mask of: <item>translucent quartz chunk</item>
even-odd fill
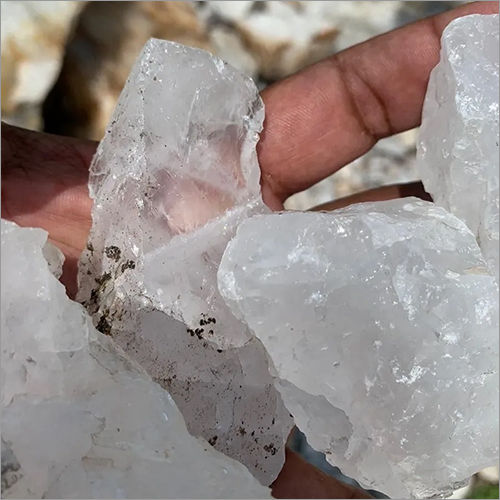
[[[364,485],[396,497],[444,495],[481,468],[496,463],[498,454],[498,285],[489,273],[473,234],[460,220],[434,204],[409,198],[385,202],[359,204],[329,213],[286,213],[256,216],[242,223],[224,253],[218,275],[220,291],[237,316],[246,321],[268,351],[276,371],[276,384],[289,410],[313,447],[326,453],[327,459]]]
[[[270,484],[281,469],[284,459],[284,448],[292,423],[269,374],[267,356],[260,342],[251,335],[246,325],[233,316],[218,293],[216,277],[219,262],[225,247],[240,221],[252,214],[268,212],[260,197],[260,172],[255,149],[264,116],[263,104],[253,81],[209,53],[169,42],[152,39],[146,44],[123,90],[106,134],[91,165],[90,194],[94,201],[92,229],[87,250],[81,258],[79,274],[80,290],[78,298],[92,315],[95,326],[102,332],[110,335],[164,387],[168,389],[185,417],[190,433],[204,437],[217,449],[242,462],[264,484]]]
[[[499,15],[471,15],[457,19],[448,25],[443,34],[441,42],[441,60],[431,73],[423,110],[423,117],[417,149],[417,161],[425,188],[432,196],[434,201],[465,221],[478,240],[491,272],[498,278],[499,246],[499,40]]]

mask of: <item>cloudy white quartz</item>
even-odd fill
[[[417,148],[417,162],[425,188],[432,196],[435,202],[466,222],[476,236],[491,270],[498,277],[499,241],[499,31],[499,15],[472,15],[455,20],[447,26],[442,37],[440,61],[431,73],[424,105],[422,124]]]
[[[59,262],[58,252],[47,252],[47,233],[39,229],[21,228],[2,219],[2,293],[1,297],[2,391],[2,497],[7,498],[257,498],[269,497],[269,490],[261,486],[243,465],[215,451],[208,443],[189,434],[182,416],[169,394],[133,363],[106,337],[95,330],[85,310],[67,297],[63,286],[51,272],[52,259],[47,262],[44,255],[56,256],[55,263]]]
[[[386,202],[360,204],[330,213],[287,213],[256,216],[242,223],[225,251],[219,270],[219,289],[229,305],[262,341],[276,368],[276,384],[296,422],[314,448],[326,452],[327,459],[363,484],[393,496],[427,497],[449,492],[453,484],[468,479],[472,474],[498,458],[498,286],[488,271],[474,237],[465,224],[435,204],[410,198]]]

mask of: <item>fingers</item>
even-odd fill
[[[344,207],[356,203],[388,200],[413,196],[428,201],[432,201],[431,196],[425,191],[421,182],[412,182],[410,183],[389,185],[379,187],[358,193],[319,205],[311,209],[314,211],[329,211]]]
[[[343,51],[265,89],[262,94],[266,108],[265,126],[258,147],[259,160],[261,165],[263,190],[266,199],[271,192],[282,202],[290,195],[307,188],[368,151],[380,138],[415,127],[420,123],[422,105],[430,72],[439,59],[440,37],[445,27],[452,19],[474,13],[498,13],[498,2],[481,2],[466,5],[393,31]]]
[[[355,498],[372,498],[367,493],[362,490],[349,485],[345,484],[326,474],[304,460],[297,454],[286,448],[286,461],[280,473],[277,478],[271,486],[272,490],[272,497],[277,498],[340,498],[346,499]]]
[[[62,170],[88,170],[91,161],[97,147],[97,143],[93,141],[72,138],[33,131],[10,125],[1,122],[2,146],[2,166],[11,170],[17,168],[30,168],[36,170],[46,170],[49,164],[52,172],[56,167]]]

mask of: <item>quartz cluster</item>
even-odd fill
[[[2,496],[13,498],[258,498],[269,497],[269,490],[261,485],[244,466],[214,450],[208,443],[189,434],[182,416],[169,394],[156,383],[137,365],[129,360],[112,341],[94,328],[87,313],[81,305],[68,299],[63,286],[56,278],[62,262],[61,255],[47,243],[47,233],[39,229],[21,228],[2,219],[1,233],[2,271],[1,318],[2,364]]]
[[[432,70],[424,105],[420,139],[417,145],[417,163],[425,188],[432,196],[434,201],[465,221],[476,236],[490,269],[498,278],[499,248],[499,28],[499,15],[472,15],[455,20],[445,30],[442,37],[440,63]]]
[[[306,434],[312,446],[327,453],[327,459],[366,486],[374,487],[392,496],[430,496],[445,492],[451,483],[462,481],[481,468],[495,462],[498,455],[498,373],[498,289],[494,277],[489,274],[475,239],[464,223],[435,204],[411,199],[355,205],[332,213],[287,213],[256,216],[242,223],[226,250],[219,269],[219,289],[236,314],[249,325],[265,346],[276,368],[276,383],[299,428]]]
[[[62,256],[46,243],[46,234],[2,222],[2,387],[3,391],[2,486],[7,496],[263,497],[284,462],[284,445],[294,420],[311,443],[352,478],[390,495],[426,497],[445,494],[479,469],[497,461],[498,450],[498,216],[498,16],[471,16],[455,21],[444,32],[441,62],[432,74],[425,105],[419,159],[425,183],[437,204],[410,199],[356,205],[330,213],[270,213],[261,200],[256,146],[264,117],[264,107],[253,82],[206,52],[155,39],[147,43],[124,88],[106,134],[91,165],[89,189],[94,202],[92,231],[79,265],[79,304],[69,301],[54,276],[61,272]]]
[[[106,135],[100,144],[90,170],[90,194],[94,201],[92,231],[79,267],[79,299],[91,314],[98,330],[109,335],[158,382],[169,391],[185,418],[189,430],[193,435],[202,436],[217,449],[242,462],[264,484],[271,484],[284,463],[284,444],[292,426],[292,420],[273,384],[265,350],[246,325],[233,316],[218,292],[216,274],[222,253],[240,221],[255,213],[268,212],[260,197],[260,174],[255,148],[264,117],[263,104],[252,81],[207,52],[152,38],[146,45],[123,90]]]

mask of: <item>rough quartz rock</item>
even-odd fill
[[[2,388],[2,497],[19,498],[225,498],[269,497],[269,490],[258,483],[244,466],[214,450],[208,443],[189,434],[182,416],[169,394],[124,355],[109,338],[96,331],[83,307],[68,299],[63,286],[51,272],[50,264],[60,265],[59,254],[46,245],[47,233],[39,229],[21,228],[2,219],[2,292],[1,296]],[[51,254],[49,264],[44,258]]]
[[[242,322],[233,316],[218,292],[216,279],[219,262],[226,245],[240,221],[252,214],[268,212],[260,197],[260,174],[255,148],[264,117],[263,104],[252,81],[220,60],[203,51],[153,39],[147,43],[133,69],[119,100],[108,130],[91,165],[89,189],[94,202],[92,228],[87,250],[81,258],[79,269],[79,299],[90,312],[99,331],[110,335],[164,387],[168,389],[184,416],[191,434],[202,436],[217,449],[242,462],[264,484],[271,484],[284,463],[284,444],[293,423],[269,374],[267,355],[263,347]]]
[[[330,213],[288,213],[255,216],[241,224],[225,252],[218,273],[219,289],[236,314],[246,321],[267,349],[276,369],[276,384],[296,422],[312,446],[326,453],[327,459],[363,484],[395,497],[443,495],[478,470],[498,460],[498,285],[489,273],[473,234],[460,220],[434,204],[409,198],[385,202],[360,204]]]
[[[417,152],[417,161],[425,188],[432,196],[435,202],[466,222],[477,238],[491,271],[498,277],[499,247],[499,15],[472,15],[457,19],[448,25],[442,36],[440,61],[431,74],[423,110],[423,118]]]

